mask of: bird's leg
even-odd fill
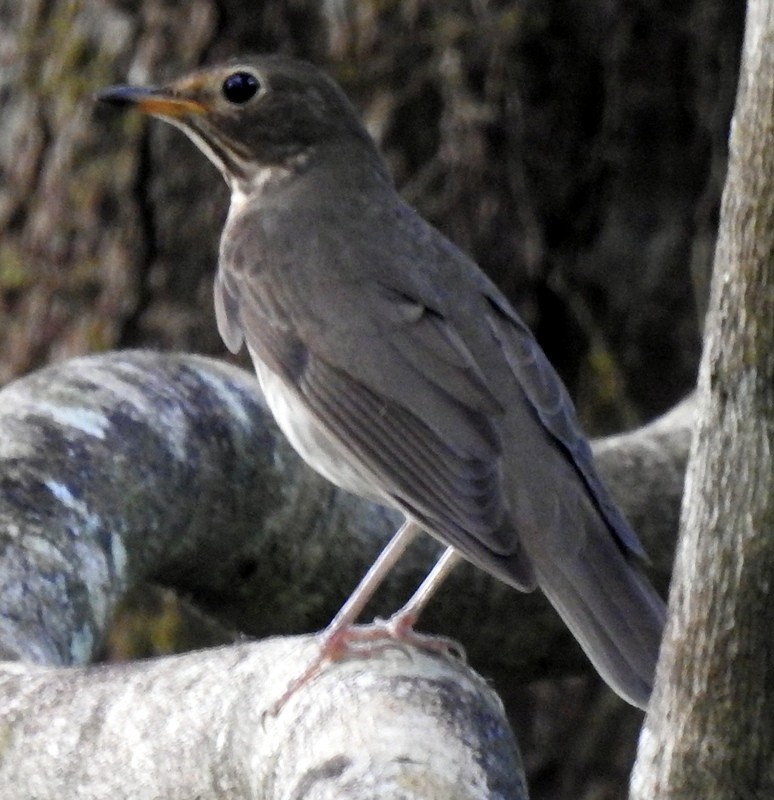
[[[340,610],[322,633],[320,648],[316,657],[300,676],[294,679],[279,700],[274,703],[270,709],[272,715],[276,714],[293,694],[300,688],[318,675],[327,661],[334,661],[347,655],[352,640],[365,638],[352,633],[355,621],[376,590],[411,542],[422,529],[414,520],[407,519],[401,526],[370,568]]]
[[[465,660],[464,651],[458,643],[445,637],[417,633],[412,629],[430,599],[462,558],[453,547],[448,547],[407,603],[387,620],[377,620],[368,625],[354,626],[357,618],[376,590],[422,527],[408,519],[395,534],[337,614],[321,635],[320,649],[314,659],[299,677],[294,679],[280,698],[270,707],[270,714],[275,715],[297,690],[318,676],[326,663],[342,659],[353,653],[369,655],[397,642],[436,652],[451,653]],[[374,644],[375,641],[387,639],[389,644]],[[355,646],[365,643],[365,647]]]
[[[417,633],[413,629],[419,617],[432,597],[462,558],[458,551],[450,545],[444,552],[441,557],[406,604],[396,612],[384,623],[391,636],[399,640],[422,648],[447,652],[451,651],[464,660],[465,654],[461,646],[455,641],[442,637]]]
[[[370,595],[358,604],[355,616],[346,613],[355,595],[359,593],[360,586],[322,635],[327,640],[323,647],[330,646],[327,655],[331,661],[355,652],[360,655],[366,655],[397,643],[442,653],[452,652],[464,660],[466,654],[455,640],[433,634],[422,634],[414,631],[414,626],[429,601],[462,557],[451,545],[444,552],[431,571],[405,605],[386,620],[378,618],[368,625],[354,626],[355,619]],[[372,645],[381,640],[382,644]],[[368,574],[361,585],[366,582]]]
[[[365,606],[412,541],[422,529],[415,521],[407,519],[401,526],[370,568],[323,633],[324,647],[329,644],[335,647],[343,632],[352,627]]]

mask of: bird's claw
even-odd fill
[[[453,639],[437,635],[416,633],[413,628],[413,620],[397,614],[386,620],[376,618],[373,623],[366,625],[351,625],[339,630],[323,631],[320,636],[320,650],[301,675],[294,679],[279,699],[268,708],[267,714],[275,717],[296,691],[319,677],[327,663],[332,663],[357,657],[368,658],[390,649],[396,649],[412,660],[412,649],[418,649],[456,658],[463,662],[467,660],[464,648]]]

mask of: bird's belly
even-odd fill
[[[346,448],[324,428],[295,393],[288,389],[280,377],[273,372],[251,351],[252,360],[268,405],[279,427],[293,447],[309,466],[332,483],[348,491],[383,504],[391,504],[388,499]]]

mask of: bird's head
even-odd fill
[[[160,87],[121,86],[109,88],[98,95],[99,100],[119,106],[132,106],[145,113],[156,116],[182,129],[219,169],[232,187],[252,182],[263,171],[302,163],[323,145],[355,143],[373,150],[373,145],[355,109],[335,82],[311,64],[279,56],[263,56],[240,59],[194,72]]]

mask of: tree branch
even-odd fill
[[[236,628],[253,636],[310,631],[324,625],[397,526],[400,516],[339,491],[305,467],[275,428],[252,375],[226,364],[195,356],[126,351],[79,359],[46,368],[0,391],[0,462],[3,478],[0,488],[0,646],[7,657],[48,664],[84,664],[92,659],[114,606],[128,586],[150,579],[180,590]],[[486,664],[490,675],[506,678],[543,676],[552,660],[557,674],[582,669],[585,662],[553,611],[539,595],[520,595],[472,567],[461,567],[428,611],[427,626],[461,638],[475,663]],[[596,443],[600,470],[641,533],[664,582],[667,578],[692,418],[691,404],[685,403],[660,420],[633,433]],[[403,559],[370,614],[388,613],[400,606],[428,570],[439,548],[426,536]]]
[[[456,663],[416,652],[410,660],[395,650],[370,659],[338,663],[293,697],[275,718],[265,710],[284,691],[289,670],[301,671],[317,648],[312,639],[276,639],[160,659],[105,667],[54,669],[6,665],[0,672],[2,750],[0,754],[0,786],[13,788],[14,800],[52,800],[70,796],[85,800],[224,798],[376,798],[394,800],[461,797],[485,800],[526,800],[527,795],[518,750],[496,695],[473,672]]]
[[[93,658],[114,606],[128,586],[151,579],[179,589],[241,630],[260,635],[321,627],[398,524],[398,515],[339,492],[305,467],[277,432],[250,373],[197,356],[126,351],[84,358],[49,367],[0,391],[0,553],[0,645],[6,657],[21,660],[0,672],[0,717],[5,745],[0,760],[0,781],[20,787],[16,797],[91,797],[215,797],[227,789],[232,797],[271,797],[277,786],[325,784],[343,798],[367,781],[379,781],[371,796],[392,797],[410,779],[420,797],[448,797],[450,784],[479,787],[463,797],[526,797],[516,747],[499,703],[476,675],[455,661],[394,651],[333,666],[296,695],[277,718],[261,716],[311,659],[312,639],[269,640],[145,662],[74,669]],[[470,566],[459,570],[427,616],[429,627],[460,637],[477,664],[502,687],[544,676],[549,663],[557,675],[586,669],[581,655],[548,605],[538,596],[521,596]],[[597,443],[600,468],[656,556],[656,566],[667,565],[692,417],[689,402],[647,428]],[[438,549],[427,536],[403,559],[374,612],[396,608],[428,569]],[[406,736],[445,744],[430,761],[410,755]],[[87,745],[88,763],[73,754]]]

